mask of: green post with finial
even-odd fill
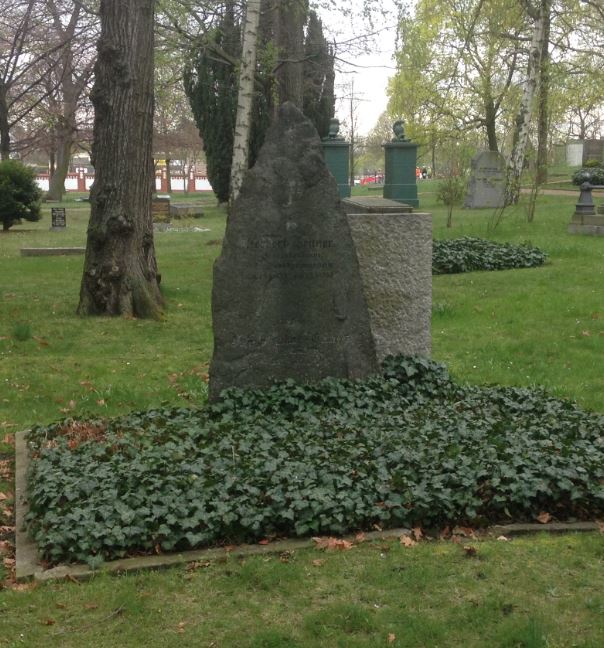
[[[384,144],[385,156],[385,176],[383,196],[392,200],[410,205],[415,208],[419,207],[416,173],[417,163],[417,150],[418,146],[405,136],[403,120],[398,120],[393,125],[394,137],[392,141]]]
[[[329,170],[336,180],[338,187],[340,198],[347,198],[351,196],[351,191],[349,181],[349,166],[350,144],[338,135],[340,123],[338,119],[334,118],[330,120],[329,133],[327,137],[322,140],[325,161]]]

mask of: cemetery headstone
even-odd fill
[[[212,303],[214,351],[210,369],[210,398],[215,398],[227,387],[265,387],[275,380],[315,381],[326,377],[361,378],[377,371],[376,354],[353,241],[339,198],[337,184],[325,165],[319,137],[312,123],[290,102],[280,108],[278,117],[269,130],[255,165],[246,175],[239,195],[228,218],[222,252],[215,264]]]
[[[505,186],[506,166],[504,157],[496,151],[481,151],[472,158],[469,184],[464,204],[465,208],[495,208],[504,206],[505,196]]]
[[[51,231],[62,231],[66,229],[66,208],[52,207],[51,210]]]
[[[152,217],[153,223],[169,223],[171,219],[170,208],[170,198],[157,197],[152,199],[151,210],[152,208]]]

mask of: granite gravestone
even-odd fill
[[[62,231],[66,229],[66,212],[65,208],[59,208],[51,207],[51,230],[56,231]]]
[[[275,380],[313,381],[326,377],[361,378],[377,371],[376,355],[353,242],[345,215],[340,205],[337,184],[325,165],[319,137],[312,123],[290,102],[280,108],[278,117],[269,130],[255,165],[246,175],[239,195],[228,218],[222,252],[215,264],[212,303],[214,351],[210,368],[210,398],[215,398],[227,387],[265,387]]]
[[[469,208],[495,208],[504,206],[505,197],[504,193],[505,187],[506,166],[504,157],[496,151],[482,151],[474,156],[471,163],[471,172],[464,207]]]

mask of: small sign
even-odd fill
[[[56,208],[52,207],[51,210],[51,220],[52,224],[51,227],[53,230],[58,229],[66,229],[66,212],[65,208]]]

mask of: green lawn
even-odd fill
[[[189,573],[181,570],[115,578],[100,576],[88,584],[58,583],[26,591],[0,592],[0,646],[182,645],[219,646],[597,646],[604,645],[603,536],[589,535],[480,543],[477,558],[467,558],[461,547],[440,541],[408,549],[394,545],[360,547],[338,555],[299,551],[294,557],[234,559]],[[20,257],[21,246],[85,245],[88,204],[67,201],[67,232],[49,232],[49,207],[40,223],[26,223],[0,236],[0,379],[4,386],[0,400],[0,493],[12,490],[5,470],[12,457],[11,432],[66,416],[111,415],[162,404],[195,405],[205,402],[207,365],[211,351],[210,291],[212,262],[219,252],[226,217],[207,196],[206,217],[176,224],[210,230],[157,233],[156,246],[167,312],[163,322],[100,318],[83,320],[75,316],[83,257]],[[586,408],[604,412],[604,239],[566,234],[577,195],[539,198],[534,223],[527,224],[524,204],[506,211],[498,224],[491,210],[455,210],[452,229],[445,228],[446,211],[435,203],[435,181],[420,183],[421,210],[434,211],[434,237],[477,236],[518,243],[528,241],[549,253],[549,262],[541,268],[434,277],[433,358],[446,363],[458,381],[529,386],[542,384],[558,396],[573,398]],[[0,526],[10,524],[10,500],[0,501]]]

